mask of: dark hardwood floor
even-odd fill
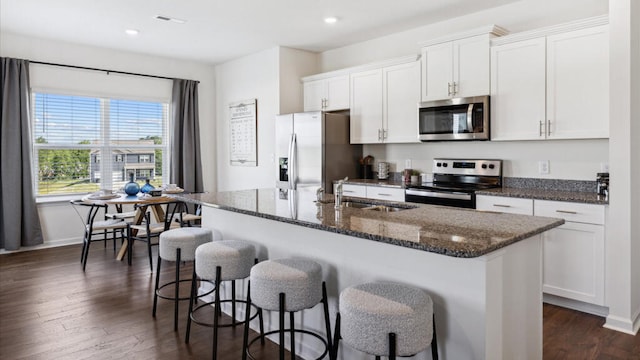
[[[211,328],[193,325],[190,344],[184,344],[187,303],[181,303],[179,331],[173,332],[173,303],[160,300],[156,320],[151,317],[153,276],[150,272],[144,243],[136,244],[133,266],[116,260],[112,248],[104,249],[100,243],[94,243],[90,252],[86,272],[82,272],[80,262],[80,246],[76,245],[0,255],[0,359],[205,359],[211,357]],[[602,328],[605,319],[549,305],[544,305],[544,359],[640,359],[640,338]],[[242,327],[221,329],[218,355],[220,360],[238,360],[241,354]],[[256,357],[267,359],[276,358],[276,345],[268,342],[265,349],[256,349]],[[170,265],[163,268],[163,277],[172,278],[174,267]],[[183,275],[190,276],[191,268],[186,266]]]

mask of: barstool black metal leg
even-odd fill
[[[434,360],[438,360],[439,356],[438,355],[437,338],[436,333],[435,318],[435,314],[433,314],[432,322],[433,328],[433,335],[431,345],[432,359]]]
[[[248,280],[247,289],[246,302],[245,315],[245,319],[243,337],[243,349],[242,360],[247,360],[248,344],[249,324],[251,304],[250,291],[250,280]],[[261,331],[261,335],[263,335],[262,326],[262,318],[260,315]]]
[[[263,312],[261,308],[258,309],[259,325],[261,338],[260,339],[261,341],[261,345],[265,345],[264,329]]]
[[[294,312],[289,312],[290,316],[290,346],[291,350],[290,351],[292,360],[295,360],[296,357],[295,352],[295,337],[294,316]]]
[[[389,333],[389,360],[396,360],[396,334],[394,333]]]
[[[231,308],[232,314],[232,326],[235,327],[236,325],[236,289],[235,284],[236,286],[235,280],[233,280],[231,281],[232,291],[232,310]]]
[[[327,339],[327,343],[330,360],[333,360],[332,351],[333,348],[332,343],[331,331],[329,313],[328,303],[328,299],[326,287],[326,284],[323,280],[322,287],[322,294],[323,298],[322,300],[324,312],[325,322],[325,328]]]
[[[284,327],[285,317],[285,294],[280,292],[279,297],[279,354],[279,360],[285,360],[285,353],[284,355],[285,348],[284,344],[285,338],[285,331]]]
[[[179,299],[179,281],[180,269],[181,253],[181,249],[177,247],[176,252],[176,266],[175,281],[174,304],[174,331],[177,331],[178,327],[178,321]],[[151,258],[150,261],[151,263]]]
[[[195,260],[194,263],[192,277],[191,288],[190,292],[189,307],[187,321],[186,333],[185,338],[185,343],[189,343],[191,323],[192,319],[191,318],[193,310],[194,302],[197,300],[195,299],[196,289],[197,277],[195,269]],[[159,263],[158,266],[159,268]]]
[[[215,308],[213,324],[213,334],[212,359],[215,360],[217,359],[218,329],[219,325],[219,317],[217,314],[220,307],[220,295],[219,291],[220,287],[219,285],[221,282],[221,267],[217,265],[216,270],[216,282],[217,290],[215,291],[215,295],[214,299],[215,303]]]
[[[339,312],[337,312],[336,317],[336,321],[334,335],[332,352],[332,356],[331,358],[332,360],[336,360],[338,352],[340,336],[340,332],[341,316]]]
[[[158,296],[158,292],[160,276],[161,264],[162,261],[159,254],[158,253],[157,262],[156,277],[154,291],[154,297],[152,315],[155,319],[156,313],[157,304]]]

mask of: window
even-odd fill
[[[38,196],[84,193],[95,191],[101,188],[118,190],[128,181],[130,172],[137,177],[149,178],[154,185],[161,185],[166,174],[163,170],[163,165],[168,158],[167,129],[168,103],[91,97],[34,92],[33,97],[33,119],[34,167],[36,178],[35,188]],[[133,158],[140,161],[129,161]]]

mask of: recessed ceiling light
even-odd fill
[[[339,18],[331,16],[330,17],[326,17],[324,20],[325,23],[329,24],[333,24],[337,22]]]
[[[169,17],[170,16],[159,15],[155,15],[154,18],[158,20],[175,22],[176,23],[184,24],[187,21],[185,20],[180,19]]]
[[[135,36],[139,34],[139,31],[135,29],[129,29],[125,30],[125,33],[130,36]]]

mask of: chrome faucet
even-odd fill
[[[316,192],[317,202],[319,203],[323,202],[324,188],[320,187],[319,187]]]
[[[348,176],[343,179],[338,181],[336,186],[335,189],[335,201],[334,208],[337,209],[341,209],[342,204],[343,188],[343,183],[348,180]]]

